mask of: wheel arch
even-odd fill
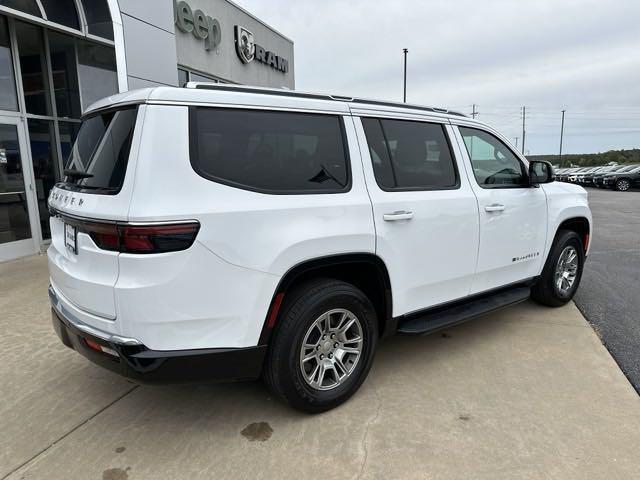
[[[561,230],[568,230],[576,232],[580,237],[583,243],[584,251],[585,255],[588,251],[589,243],[590,243],[591,225],[589,219],[582,216],[576,216],[562,221],[556,230],[554,238],[554,242]]]
[[[259,344],[268,344],[272,334],[277,328],[277,316],[281,306],[287,296],[287,292],[297,285],[310,279],[325,277],[344,281],[352,284],[364,292],[369,298],[374,306],[378,319],[380,336],[386,336],[395,332],[395,327],[392,312],[392,294],[390,278],[387,267],[381,258],[371,253],[351,253],[328,256],[312,259],[302,262],[289,269],[281,279],[273,294],[267,314],[264,321]]]

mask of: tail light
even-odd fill
[[[139,225],[121,223],[104,223],[80,221],[74,220],[69,222],[65,217],[64,221],[76,225],[79,230],[88,234],[99,248],[106,250],[124,253],[144,254],[161,253],[177,251],[188,249],[194,242],[201,225],[196,221],[181,223]]]

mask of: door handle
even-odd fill
[[[413,213],[414,212],[410,211],[400,210],[402,211],[396,211],[392,213],[384,214],[383,217],[384,220],[387,221],[410,220],[413,217]]]
[[[495,203],[491,205],[485,206],[485,211],[488,212],[497,212],[506,210],[504,205]]]

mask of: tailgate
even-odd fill
[[[112,109],[91,114],[84,119],[71,153],[65,164],[65,181],[55,186],[49,196],[51,239],[48,255],[51,282],[55,290],[76,307],[85,312],[106,319],[116,319],[115,286],[119,273],[118,252],[98,247],[82,224],[113,225],[127,220],[133,187],[137,147],[142,128],[141,121],[144,107],[127,106],[119,109]]]

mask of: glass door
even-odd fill
[[[37,253],[39,249],[39,232],[37,222],[37,215],[32,214],[37,211],[33,192],[32,173],[29,165],[22,123],[17,117],[0,117],[0,262],[21,256]]]

